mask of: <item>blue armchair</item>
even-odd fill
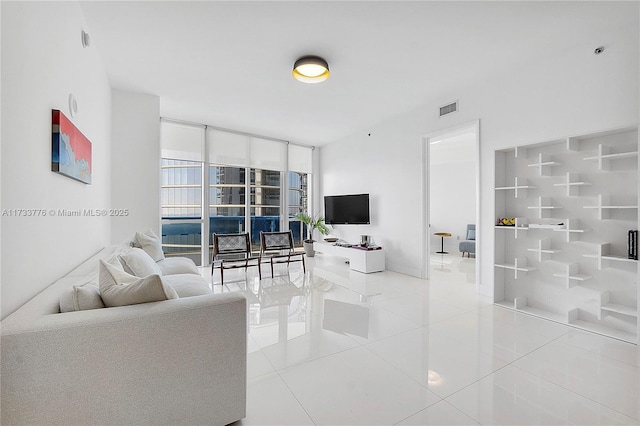
[[[466,240],[459,242],[459,250],[462,254],[463,258],[465,253],[467,253],[467,257],[470,257],[470,254],[474,254],[475,258],[476,239],[475,235],[476,229],[476,224],[468,224],[466,231]]]

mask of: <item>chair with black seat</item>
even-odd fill
[[[213,233],[213,240],[212,269],[211,274],[213,275],[215,268],[219,268],[221,272],[221,278],[222,286],[224,283],[224,270],[229,269],[244,268],[246,274],[246,269],[257,265],[260,279],[261,273],[259,265],[260,259],[251,255],[251,248],[250,237],[248,233],[226,234],[217,234]]]
[[[260,265],[264,261],[268,260],[271,266],[271,273],[272,279],[274,274],[274,264],[286,263],[288,268],[290,263],[295,262],[302,262],[303,272],[306,272],[304,253],[295,252],[294,247],[292,230],[283,232],[260,232],[261,245],[260,254]]]

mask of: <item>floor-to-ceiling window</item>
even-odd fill
[[[209,165],[209,209],[208,213],[209,221],[209,243],[211,250],[213,242],[212,235],[216,233],[220,234],[241,233],[246,231],[245,223],[246,209],[246,168],[216,165]]]
[[[294,237],[294,242],[297,247],[302,246],[305,231],[303,223],[294,216],[299,213],[304,213],[309,212],[309,205],[308,196],[309,192],[308,185],[308,173],[292,172],[288,173],[288,208],[289,228],[292,232]]]
[[[197,264],[201,264],[202,253],[203,211],[203,167],[201,141],[204,134],[204,127],[182,127],[170,125],[163,127],[162,140],[161,183],[161,212],[163,249],[166,256],[184,256],[192,258]]]
[[[168,255],[189,255],[198,264],[207,264],[210,260],[213,233],[227,233],[250,232],[254,250],[258,250],[261,231],[278,231],[282,229],[292,229],[296,246],[301,246],[303,234],[300,222],[294,217],[297,212],[309,212],[312,148],[203,126],[163,120],[161,126],[162,148],[162,228],[163,248]]]
[[[250,209],[251,227],[252,245],[256,251],[259,246],[260,232],[275,232],[280,231],[281,214],[281,173],[278,171],[250,168]]]

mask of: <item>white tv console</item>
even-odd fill
[[[344,247],[325,242],[314,242],[314,250],[325,254],[337,256],[349,259],[350,269],[364,273],[380,272],[385,270],[385,257],[383,249],[373,250],[365,250],[349,247]]]

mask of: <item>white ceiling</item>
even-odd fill
[[[322,145],[356,132],[426,103],[455,100],[442,99],[444,95],[558,53],[592,39],[596,48],[601,32],[638,24],[638,4],[633,2],[604,2],[392,1],[260,1],[256,2],[182,1],[90,1],[81,2],[94,48],[98,49],[113,88],[160,96],[162,116],[191,121],[313,145]],[[326,83],[313,85],[299,83],[290,76],[295,59],[308,54],[323,56],[329,63],[332,75]]]

